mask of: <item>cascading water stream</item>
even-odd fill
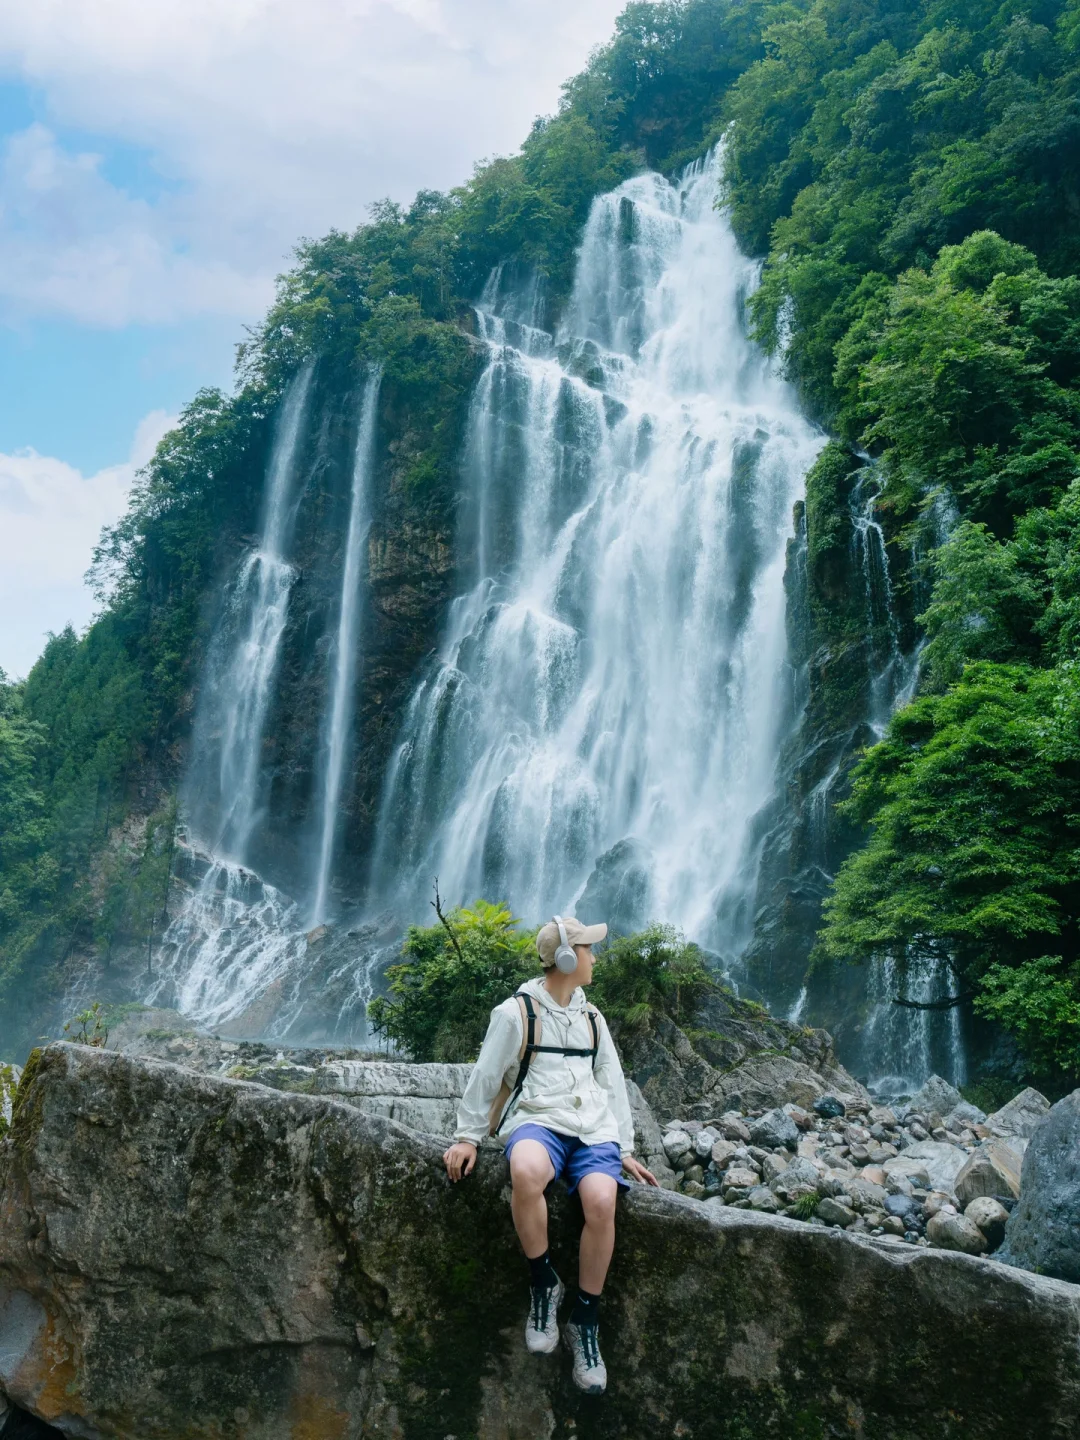
[[[637,177],[592,204],[565,322],[554,337],[535,327],[535,298],[492,278],[477,315],[491,354],[472,403],[465,460],[471,510],[466,526],[477,583],[454,603],[438,661],[414,694],[385,786],[373,871],[373,896],[404,914],[419,914],[434,874],[452,902],[500,896],[532,920],[579,900],[598,857],[629,841],[648,874],[647,916],[667,918],[730,958],[747,939],[758,855],[753,820],[771,794],[784,712],[784,563],[794,504],[821,441],[744,332],[741,313],[756,270],[739,252],[724,214],[715,208],[721,159],[715,154],[672,184],[653,174]]]
[[[876,1092],[895,1095],[915,1090],[935,1069],[957,1085],[964,1081],[966,1065],[957,1009],[915,1008],[939,1005],[959,993],[956,977],[944,957],[909,956],[902,965],[894,958],[873,959],[868,966],[867,1019],[861,1036],[859,1069],[866,1074]],[[920,645],[906,655],[902,647],[885,536],[875,509],[880,486],[873,470],[854,487],[850,504],[856,572],[862,574],[866,599],[866,633],[871,645],[870,704],[866,722],[877,741],[884,737],[892,714],[912,700],[918,678]],[[836,767],[825,784],[825,798],[837,772]],[[898,1006],[895,997],[912,1003]]]
[[[185,811],[192,835],[191,853],[203,871],[161,939],[156,973],[145,996],[149,1004],[166,1000],[202,1023],[215,1024],[231,1017],[278,976],[297,950],[298,909],[285,895],[258,881],[246,867],[250,844],[259,822],[263,738],[287,620],[294,575],[288,554],[298,504],[299,454],[311,397],[314,367],[310,361],[296,374],[283,399],[268,467],[259,543],[242,560],[207,655],[185,791]]]
[[[193,761],[185,789],[190,822],[199,839],[215,856],[244,864],[259,814],[262,742],[287,619],[294,574],[287,555],[296,509],[297,460],[315,369],[309,362],[295,377],[284,396],[269,464],[259,542],[241,561],[236,579],[230,589],[219,626],[209,648],[193,742]]]
[[[355,710],[355,694],[362,600],[363,556],[371,523],[370,488],[381,372],[375,371],[365,381],[354,459],[337,634],[332,656],[333,665],[324,749],[319,846],[310,918],[313,925],[326,919],[330,879],[339,827],[340,799]]]

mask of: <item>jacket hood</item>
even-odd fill
[[[556,1002],[546,988],[543,977],[535,977],[524,984],[523,988],[533,995],[544,1008],[560,1014],[576,1012],[586,1008],[586,999],[583,988],[579,986],[573,991],[567,1006],[563,1007]]]

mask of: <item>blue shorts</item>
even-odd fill
[[[629,1188],[629,1183],[622,1175],[622,1164],[619,1146],[613,1141],[586,1146],[578,1137],[565,1136],[538,1124],[529,1122],[515,1128],[507,1140],[505,1150],[508,1158],[517,1141],[527,1139],[539,1141],[545,1148],[553,1165],[556,1179],[564,1176],[568,1182],[568,1193],[572,1194],[583,1177],[592,1173],[609,1174],[622,1188]]]

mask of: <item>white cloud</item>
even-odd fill
[[[134,474],[151,456],[159,440],[176,420],[157,410],[139,422],[128,460],[87,477],[65,462],[29,450],[10,455],[0,454],[0,665],[10,677],[25,675],[42,650],[48,631],[57,632],[70,622],[79,630],[91,620],[96,603],[83,578],[103,525],[114,522],[123,513]]]
[[[583,63],[591,46],[607,37],[623,0],[154,0],[35,0],[34,5],[6,6],[0,24],[0,66],[43,88],[55,131],[72,126],[100,137],[105,158],[61,149],[50,131],[36,126],[11,142],[0,178],[0,228],[13,232],[0,242],[0,296],[27,309],[113,324],[210,312],[255,316],[264,305],[268,283],[298,236],[361,222],[371,201],[387,193],[404,200],[421,187],[445,187],[466,178],[475,159],[516,148],[535,114],[555,108],[560,82]],[[164,182],[159,194],[140,199],[108,148],[115,141],[147,151]]]

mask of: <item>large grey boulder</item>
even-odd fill
[[[1008,1144],[1003,1139],[992,1138],[983,1142],[969,1155],[955,1179],[953,1190],[963,1207],[980,1196],[1017,1198],[1020,1192],[1023,1151],[1020,1147],[1023,1142]]]
[[[604,1350],[612,1380],[602,1405],[571,1388],[565,1356],[529,1357],[521,1343],[527,1280],[511,1227],[503,1156],[482,1150],[474,1176],[453,1187],[441,1167],[441,1142],[326,1096],[292,1094],[110,1053],[58,1044],[28,1064],[9,1137],[0,1144],[0,1391],[78,1440],[405,1440],[472,1436],[479,1440],[651,1439],[658,1435],[730,1436],[790,1431],[812,1413],[820,1435],[860,1432],[874,1440],[942,1440],[961,1431],[984,1440],[1068,1440],[1080,1406],[1080,1288],[959,1254],[915,1248],[633,1186],[621,1203],[614,1268],[604,1298]],[[554,1195],[552,1250],[570,1271],[578,1224],[573,1204]]]
[[[1080,1088],[1056,1103],[1033,1133],[1024,1155],[1019,1202],[1007,1221],[1004,1244],[996,1257],[1006,1263],[1080,1283]]]
[[[909,1103],[909,1110],[924,1114],[937,1113],[945,1117],[963,1103],[963,1098],[959,1091],[941,1076],[931,1075],[918,1092],[914,1095]]]
[[[913,1176],[925,1172],[931,1188],[952,1194],[957,1177],[967,1161],[967,1152],[955,1145],[930,1140],[917,1142],[904,1150],[897,1156],[886,1160],[882,1167],[887,1175]]]
[[[1050,1102],[1039,1092],[1029,1086],[1000,1109],[987,1116],[985,1123],[994,1135],[1007,1138],[1014,1137],[1029,1140],[1036,1128],[1050,1111]]]

